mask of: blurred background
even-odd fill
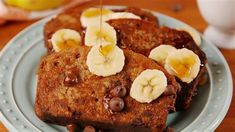
[[[223,44],[225,49],[219,48],[225,57],[230,67],[233,76],[235,76],[235,24],[235,0],[178,0],[103,0],[103,5],[123,5],[144,8],[156,11],[170,16],[180,20],[190,25],[202,33],[206,30],[208,38],[215,42],[218,46],[223,47]],[[0,50],[7,44],[7,42],[23,29],[28,26],[44,17],[60,12],[75,5],[79,6],[81,10],[90,6],[99,5],[100,0],[0,0]],[[229,110],[229,111],[222,123],[216,131],[220,131],[222,132],[235,130],[235,103],[233,100]],[[210,35],[219,35],[218,39],[222,35],[223,35],[220,40],[213,40]],[[0,132],[7,132],[6,128],[0,123]],[[213,17],[213,14],[220,19],[218,20]],[[218,23],[214,23],[213,21],[218,21]],[[207,27],[209,22],[211,26]],[[215,13],[220,10],[220,13]],[[217,3],[218,3],[214,5],[211,3]],[[209,13],[214,12],[212,15]],[[225,21],[219,21],[221,20],[227,20]]]

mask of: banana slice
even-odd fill
[[[181,48],[183,49],[179,49],[175,52],[169,55],[166,59],[165,65],[165,69],[171,74],[174,75],[180,79],[184,82],[189,83],[198,75],[200,68],[200,66],[201,62],[198,56],[193,52],[192,51],[185,48]]]
[[[154,69],[155,70],[151,70],[147,69],[148,70],[143,71],[134,81],[131,87],[130,92],[130,96],[139,102],[144,103],[149,103],[154,100],[156,99],[164,92],[167,85],[167,79],[165,75],[162,71]]]
[[[201,45],[201,38],[199,32],[198,34],[198,30],[197,32],[194,28],[192,28],[189,26],[184,26],[177,28],[179,30],[183,30],[189,33],[192,37],[196,44],[199,46]]]
[[[102,12],[101,14],[101,9],[99,8],[89,8],[87,9],[86,10],[82,12],[80,19],[81,23],[83,27],[88,27],[86,26],[93,25],[95,23],[100,22],[100,17],[102,14],[102,21],[105,22],[113,12],[114,11],[112,11],[108,9],[104,9],[103,7]]]
[[[112,51],[115,47],[116,45],[108,43],[104,43],[100,45],[100,49],[99,50],[101,54],[105,56],[109,54],[108,53]]]
[[[51,41],[53,46],[53,47],[56,52],[58,52],[65,49],[74,48],[78,47],[81,42],[81,37],[79,33],[80,32],[74,31],[76,30],[66,29],[61,29],[57,31],[52,35]]]
[[[104,55],[100,52],[100,45],[97,45],[92,47],[88,54],[86,63],[87,63],[88,68],[90,72],[96,75],[105,77],[106,76],[114,75],[117,73],[118,73],[123,69],[125,58],[123,51],[117,46],[114,47],[108,54]]]
[[[152,49],[149,55],[149,59],[150,58],[156,61],[163,66],[164,66],[165,62],[166,59],[168,55],[178,50],[174,47],[170,45],[161,45],[157,47],[153,49]]]
[[[108,19],[108,20],[113,19],[130,19],[128,18],[135,19],[142,19],[138,16],[133,14],[134,13],[124,12],[119,12],[111,14],[109,18]]]
[[[116,45],[117,41],[117,39],[116,32],[114,28],[108,24],[104,22],[103,24],[102,22],[102,26],[100,30],[100,24],[92,25],[88,26],[86,30],[85,39],[85,45],[90,46],[98,45],[103,44],[107,44],[107,43],[111,44]]]

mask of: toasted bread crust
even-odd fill
[[[85,63],[89,48],[83,46],[77,49],[73,49],[57,53],[53,53],[43,58],[40,64],[40,68],[38,74],[37,94],[36,96],[35,111],[38,117],[44,121],[64,125],[72,123],[78,124],[82,126],[89,124],[99,128],[114,130],[129,130],[138,131],[142,130],[162,131],[165,127],[166,118],[169,110],[174,110],[176,94],[170,95],[163,95],[149,104],[143,104],[138,102],[129,96],[130,87],[134,79],[145,69],[158,69],[164,72],[168,80],[168,85],[172,85],[177,92],[178,86],[176,80],[161,67],[153,61],[142,55],[129,50],[124,50],[125,58],[125,67],[121,72],[115,75],[106,77],[99,77],[90,73]],[[104,106],[103,99],[109,91],[119,85],[125,86],[128,94],[124,97],[125,107],[122,112],[111,114]],[[73,70],[79,77],[79,83],[72,87],[67,87],[63,85],[63,80],[66,72]]]

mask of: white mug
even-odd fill
[[[197,0],[200,12],[209,25],[205,31],[204,32],[204,36],[210,40],[216,45],[221,48],[231,49],[235,49],[235,0]]]

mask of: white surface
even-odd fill
[[[235,0],[197,0],[199,7],[200,11],[204,18],[209,24],[210,26],[206,29],[205,33],[205,37],[206,37],[219,47],[224,48],[231,49],[235,49]]]

